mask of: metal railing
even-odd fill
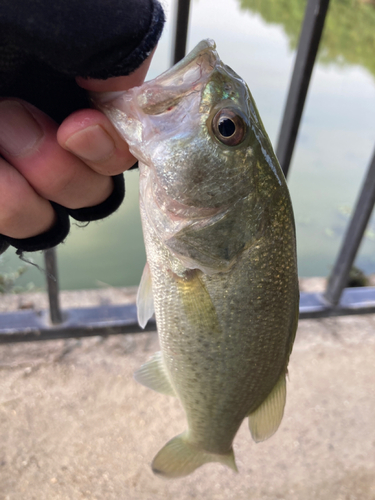
[[[47,283],[49,302],[49,311],[39,311],[30,310],[0,314],[0,343],[112,334],[121,333],[133,333],[142,331],[138,325],[135,305],[109,305],[96,307],[61,310],[59,302],[58,278],[55,248],[44,252],[47,275]],[[345,288],[351,268],[361,242],[375,202],[375,151],[357,201],[356,207],[349,225],[325,292],[321,293],[301,293],[300,308],[300,319],[368,313],[375,312],[375,287]],[[329,0],[308,0],[300,37],[297,54],[277,146],[276,152],[285,175],[287,176],[293,152],[311,76],[315,62],[329,4]],[[173,63],[178,62],[185,54],[189,20],[190,0],[179,0],[176,17],[173,53]],[[155,330],[155,323],[152,319],[147,325],[146,330]]]

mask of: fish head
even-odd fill
[[[134,156],[143,163],[142,167],[152,179],[152,184],[157,192],[160,204],[170,207],[175,203],[179,206],[211,209],[233,205],[236,200],[249,194],[255,187],[260,157],[266,160],[265,168],[273,171],[276,176],[282,176],[275,157],[249,89],[243,80],[228,66],[223,63],[218,55],[213,40],[204,40],[198,44],[194,50],[172,68],[153,80],[123,93],[110,93],[105,96],[94,97],[95,105],[106,113],[128,143]]]

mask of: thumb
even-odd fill
[[[77,156],[93,170],[103,175],[116,175],[130,168],[137,161],[130,152],[128,146],[107,118],[100,111],[91,109],[77,111],[69,116],[61,125],[57,134],[58,143],[65,149]],[[153,54],[153,51],[142,65],[130,75],[111,78],[107,80],[85,79],[78,76],[77,84],[88,91],[99,92],[124,91],[143,83],[150,65]]]

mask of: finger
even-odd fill
[[[95,171],[104,175],[114,175],[122,172],[132,167],[137,160],[130,154],[128,146],[107,118],[101,113],[95,110],[82,110],[69,116],[60,126],[57,137],[60,145],[80,158]],[[142,84],[145,78],[153,56],[154,50],[140,67],[130,75],[102,80],[77,78],[77,83],[87,90],[99,92],[103,91],[126,90]]]
[[[28,182],[36,192],[42,197],[72,209],[94,206],[104,201],[111,193],[113,189],[112,179],[94,171],[78,158],[61,147],[56,140],[57,124],[46,115],[31,105],[19,100],[2,100],[0,104],[0,153]]]
[[[154,54],[156,50],[156,46],[139,68],[129,75],[110,78],[106,80],[88,79],[80,77],[75,78],[78,85],[87,90],[95,92],[120,91],[128,90],[133,87],[141,85],[144,81],[150,66]]]
[[[14,238],[28,238],[45,232],[52,228],[55,222],[55,213],[50,203],[46,200],[38,195],[19,172],[3,159],[0,157],[0,233],[6,236]]]
[[[133,166],[136,160],[130,152],[127,144],[120,136],[114,127],[104,114],[96,110],[81,110],[67,117],[58,130],[57,135],[58,143],[64,148],[77,156],[91,168],[98,173],[103,175],[112,176],[123,172]]]

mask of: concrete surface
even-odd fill
[[[220,500],[375,500],[375,315],[301,321],[291,361],[285,417],[277,434],[264,443],[253,443],[245,422],[242,426],[234,443],[239,475],[219,464],[207,464],[187,478],[169,481],[154,476],[150,469],[150,461],[165,442],[185,429],[184,415],[177,400],[153,392],[137,384],[132,377],[132,372],[158,348],[157,337],[154,333],[78,340],[40,342],[0,346],[0,500],[170,500],[201,499]]]

